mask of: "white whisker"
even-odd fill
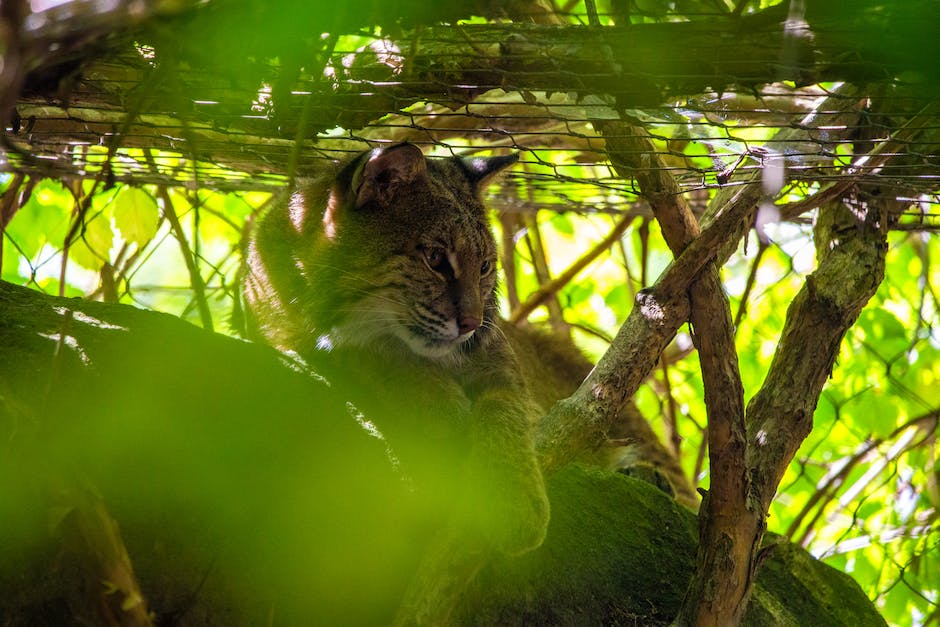
[[[492,320],[488,319],[484,319],[482,325],[483,327],[491,330],[494,334],[497,337],[505,344],[509,345],[510,342],[505,333],[499,326],[499,325]]]

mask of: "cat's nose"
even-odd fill
[[[462,335],[473,331],[480,327],[481,323],[480,319],[476,317],[467,315],[460,318],[458,322],[459,333]]]

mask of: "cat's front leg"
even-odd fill
[[[532,420],[535,410],[524,388],[493,387],[482,391],[473,400],[472,421],[473,443],[468,466],[469,498],[467,502],[467,514],[485,536],[487,543],[508,554],[515,555],[537,548],[544,540],[549,519],[549,504],[542,475],[536,458],[532,434]]]

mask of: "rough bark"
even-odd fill
[[[749,403],[747,413],[749,485],[748,498],[766,512],[780,479],[800,444],[812,428],[812,417],[822,388],[832,371],[843,336],[884,278],[886,243],[886,222],[891,211],[881,203],[873,202],[861,216],[854,214],[841,201],[824,206],[815,234],[819,259],[818,269],[810,276],[788,309],[786,320],[771,367],[761,389]]]
[[[765,527],[764,518],[780,477],[807,432],[790,431],[786,437],[793,450],[776,458],[780,466],[771,472],[765,456],[761,456],[764,467],[759,471],[751,464],[754,437],[746,438],[743,397],[733,338],[733,323],[715,265],[708,266],[690,287],[690,316],[701,358],[709,420],[709,449],[712,483],[702,508],[700,553],[696,576],[693,580],[677,624],[724,625],[741,621],[760,560],[758,551]],[[612,159],[622,175],[634,177],[656,216],[669,246],[677,253],[698,234],[698,227],[672,178],[663,174],[664,168],[642,129],[631,129],[620,123],[603,123],[598,126],[607,136]],[[876,146],[870,154],[859,157],[847,174],[851,182],[853,173],[880,169],[923,132],[933,107],[928,107],[904,126],[891,141]],[[811,113],[794,128],[781,131],[772,143],[784,155],[788,146],[803,140],[818,122]],[[852,88],[844,88],[833,101],[820,104],[820,110],[833,111],[844,108],[841,122],[850,127],[856,114]],[[760,202],[767,203],[759,178],[751,174],[734,193],[751,198],[753,220]],[[727,258],[739,239],[731,235],[720,246],[719,261]],[[722,213],[720,193],[704,217],[707,221]],[[754,501],[752,474],[759,472],[765,481],[757,490],[763,497]],[[871,286],[861,288],[856,296],[862,304],[871,296],[880,279]],[[831,190],[826,190],[817,197],[817,206],[832,204]],[[813,408],[822,385],[799,388],[799,394],[814,393]],[[897,207],[883,207],[882,226]],[[839,342],[829,349],[834,360]],[[770,497],[764,493],[772,483]],[[847,314],[853,321],[858,312]],[[804,203],[803,210],[815,205]],[[848,181],[840,188],[850,189]],[[775,167],[786,167],[784,160]]]
[[[701,535],[697,569],[676,625],[717,625],[738,624],[742,619],[760,562],[759,549],[765,528],[764,520],[778,482],[809,429],[777,424],[788,447],[773,458],[760,452],[767,441],[766,429],[760,429],[760,438],[752,431],[745,433],[744,392],[738,372],[732,318],[715,263],[710,263],[689,286],[690,315],[701,360],[709,422],[708,427],[711,485],[701,511]],[[634,176],[657,218],[670,248],[678,255],[699,233],[699,228],[673,179],[668,176],[643,130],[615,123],[601,124],[600,130],[617,139],[608,140],[613,162],[623,176]],[[830,339],[820,353],[828,355],[830,369],[842,337],[883,277],[883,230],[895,207],[881,207],[880,236],[869,227],[868,250],[855,251],[855,244],[818,232],[824,243],[819,273],[832,272],[828,259],[840,245],[859,253],[868,283],[862,283],[850,276],[841,277],[856,288],[850,298],[852,305],[838,312],[834,319],[840,321],[821,337]],[[923,131],[925,113],[912,119],[893,140],[857,160],[856,167],[880,167],[888,162],[886,156]],[[800,396],[804,414],[809,422],[824,381],[807,385],[807,377],[788,372],[775,381],[772,389],[791,388]],[[764,191],[754,176],[738,193],[752,198],[754,216]],[[781,340],[779,352],[793,351],[793,361],[802,359],[796,346]],[[800,136],[787,129],[776,137],[781,143],[796,141]],[[738,239],[730,236],[721,246],[727,251]],[[832,212],[828,193],[818,199]],[[809,116],[799,127],[811,130],[813,121]],[[720,215],[721,210],[711,207],[708,216]],[[806,281],[808,286],[815,285],[815,274]],[[867,229],[854,225],[856,234]],[[800,338],[810,343],[811,334]],[[793,323],[794,328],[803,328],[798,321]],[[870,256],[881,254],[880,261]],[[838,241],[834,249],[828,243]],[[855,115],[851,108],[845,115]],[[809,315],[804,307],[799,313]]]
[[[749,591],[751,576],[748,570],[753,560],[750,543],[737,543],[729,546],[720,536],[726,528],[733,527],[741,520],[745,502],[741,496],[746,492],[744,397],[734,341],[734,329],[729,303],[719,276],[717,263],[712,261],[689,287],[690,313],[694,343],[699,351],[708,421],[708,436],[711,485],[700,511],[701,527],[699,569],[708,572],[716,568],[709,557],[715,548],[730,555],[725,556],[731,568],[722,570],[722,578],[712,594],[719,599],[733,599],[744,607]],[[620,137],[630,137],[630,141],[617,141],[612,155],[615,165],[636,175],[641,192],[650,204],[670,248],[677,256],[701,233],[698,224],[673,178],[667,175],[653,146],[641,128],[634,128],[629,134],[619,133]],[[761,535],[748,528],[745,532],[759,540]],[[733,617],[724,615],[715,624],[730,620],[736,622]],[[684,616],[680,616],[679,624],[683,624]]]
[[[843,336],[884,278],[885,227],[896,207],[869,207],[868,215],[849,220],[844,214],[839,239],[816,228],[819,265],[791,304],[771,369],[760,391],[751,399],[745,416],[746,440],[735,434],[734,463],[727,466],[712,458],[712,488],[704,503],[698,568],[677,621],[680,625],[723,625],[739,623],[744,615],[750,591],[763,558],[760,551],[766,516],[782,475],[812,427],[812,416],[825,380],[831,372]],[[923,131],[924,119],[916,115],[895,137],[856,159],[856,168],[879,168],[904,151],[902,147]],[[831,223],[830,213],[846,214],[842,199],[832,200],[825,192],[817,199],[821,204],[818,225]]]
[[[571,397],[556,404],[540,426],[537,441],[542,467],[548,472],[572,460],[579,454],[597,450],[624,402],[631,397],[656,364],[660,354],[680,326],[688,320],[689,310],[688,288],[706,265],[716,259],[720,248],[734,233],[745,233],[753,214],[754,204],[749,187],[743,186],[729,198],[716,217],[667,268],[653,286],[638,293],[634,306],[608,350],[588,377]]]

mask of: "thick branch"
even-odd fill
[[[0,416],[3,439],[0,474],[4,560],[0,560],[0,610],[28,625],[57,625],[78,623],[80,574],[62,566],[60,542],[49,534],[51,515],[47,491],[32,490],[38,480],[79,476],[89,479],[128,541],[135,572],[158,624],[242,625],[278,621],[291,624],[389,624],[405,583],[442,515],[440,509],[424,503],[386,457],[386,443],[363,430],[349,414],[341,392],[285,365],[273,351],[210,333],[173,317],[123,306],[52,297],[0,282]],[[548,479],[553,515],[546,546],[520,558],[492,563],[462,598],[454,624],[570,624],[589,620],[614,625],[627,616],[641,624],[660,624],[675,612],[693,563],[694,517],[651,485],[616,474],[570,467]],[[774,576],[764,578],[754,617],[769,616],[781,624],[879,625],[876,611],[852,579],[791,546],[777,552]],[[796,586],[809,592],[797,607],[788,608],[788,595]],[[51,356],[57,337],[67,338],[58,359]],[[649,566],[650,544],[658,544],[655,569]]]
[[[744,421],[743,389],[737,367],[733,326],[727,301],[715,266],[711,266],[691,288],[692,320],[701,359],[708,414],[709,454],[712,480],[709,493],[702,508],[700,548],[696,575],[692,581],[676,623],[680,625],[722,625],[739,623],[744,614],[759,562],[757,553],[765,526],[764,519],[769,501],[761,505],[747,498],[750,477]],[[678,188],[670,178],[656,175],[656,168],[648,172],[636,172],[637,181],[650,191],[650,203],[662,223],[665,236],[674,250],[694,234],[694,220],[680,199]],[[784,149],[787,144],[804,140],[818,123],[815,114],[809,114],[793,129],[786,129],[778,133],[772,145]],[[851,90],[843,89],[843,93],[820,105],[818,109],[829,111],[835,106],[847,110],[843,117],[849,120],[855,115]],[[635,153],[652,153],[651,146],[644,146],[635,139],[623,148],[631,159],[625,162],[639,170]],[[752,191],[755,210],[764,192],[757,184],[758,176],[752,173],[744,186]],[[739,238],[730,238],[722,245],[721,260],[730,254]],[[707,216],[720,214],[713,205]],[[656,160],[656,154],[648,154],[646,160]],[[878,157],[873,155],[860,161],[867,162]],[[785,168],[785,161],[772,165]]]
[[[831,372],[843,337],[883,279],[887,246],[884,225],[875,223],[879,216],[872,216],[863,224],[838,201],[822,209],[829,215],[817,229],[818,250],[824,251],[817,270],[810,276],[790,306],[775,356],[761,390],[752,399],[747,409],[748,465],[751,470],[749,496],[755,506],[767,511],[781,477],[799,446],[812,429],[813,414],[824,384]],[[841,226],[837,231],[831,227],[834,223]]]
[[[66,484],[58,486],[57,496],[64,501],[58,506],[68,513],[58,527],[64,538],[65,549],[80,565],[87,593],[98,610],[96,618],[101,624],[116,627],[152,627],[155,623],[148,611],[148,607],[135,575],[131,559],[121,535],[118,523],[110,514],[101,498],[86,486]]]
[[[746,491],[744,396],[734,341],[734,324],[716,263],[712,261],[690,287],[690,318],[694,331],[694,341],[699,351],[708,420],[708,436],[711,477],[710,489],[701,512],[698,570],[680,613],[678,624],[716,624],[735,623],[743,614],[752,578],[752,542],[736,542],[730,547],[722,540],[738,527],[737,521],[747,514],[744,496]],[[630,132],[617,132],[616,151],[612,153],[612,160],[629,174],[635,172],[641,190],[654,212],[670,248],[677,256],[699,233],[699,227],[676,182],[667,172],[643,129],[635,128]],[[712,595],[707,599],[703,593],[704,586],[709,586]],[[718,568],[719,559],[726,567]],[[751,538],[754,529],[747,529]]]
[[[752,218],[755,201],[753,185],[740,187],[717,212],[717,216],[665,271],[651,288],[638,294],[633,308],[608,350],[590,375],[572,396],[557,404],[541,424],[536,441],[543,468],[547,472],[559,467],[581,452],[593,450],[602,443],[611,424],[625,401],[633,395],[641,383],[656,364],[662,351],[678,329],[689,317],[689,303],[686,292],[706,264],[715,259],[719,246],[735,234],[744,232]]]

